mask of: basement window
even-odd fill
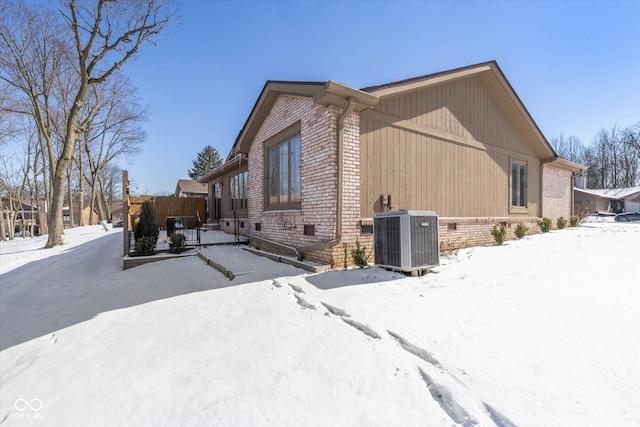
[[[261,231],[261,223],[255,223],[255,231]]]
[[[456,231],[457,229],[457,223],[448,223],[447,226],[447,230],[450,231]]]
[[[315,236],[315,225],[313,225],[305,224],[303,227],[303,235],[308,236]]]
[[[369,224],[362,224],[361,227],[361,234],[373,234],[373,225]]]

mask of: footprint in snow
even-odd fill
[[[517,427],[512,421],[499,411],[483,401],[482,403],[489,414],[491,419],[495,423],[497,427]]]
[[[288,283],[289,285],[295,292],[302,293],[304,294],[305,293],[303,289],[297,286],[290,283]]]
[[[320,303],[332,314],[342,317],[351,317],[345,310],[335,307],[324,302]]]
[[[381,339],[381,337],[373,330],[367,326],[350,319],[344,318],[346,317],[341,317],[342,320],[349,325],[360,331],[366,335],[375,339]]]
[[[403,349],[439,369],[444,369],[440,362],[433,356],[433,354],[411,343],[405,339],[401,336],[391,331],[387,330],[387,331],[400,345]]]
[[[418,367],[418,370],[432,397],[455,423],[467,427],[479,424],[478,421],[463,408],[453,397],[447,388],[434,382],[425,371]]]
[[[296,293],[295,295],[297,304],[306,309],[314,309],[315,311],[316,307],[315,306],[311,304],[306,301]]]

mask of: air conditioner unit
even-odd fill
[[[399,210],[401,211],[388,212],[377,214],[374,218],[374,239],[375,265],[400,271],[424,270],[430,267],[439,265],[439,244],[438,217],[433,211],[419,211]]]

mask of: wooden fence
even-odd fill
[[[191,217],[195,218],[199,212],[201,220],[205,221],[205,198],[189,198],[169,196],[130,196],[129,205],[129,213],[131,220],[139,216],[141,207],[144,201],[148,200],[152,203],[157,223],[161,229],[166,229],[167,217]],[[195,219],[193,224],[189,223],[189,227],[195,227]]]

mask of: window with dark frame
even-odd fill
[[[239,174],[230,177],[230,204],[231,210],[240,210],[247,209],[248,205],[248,172],[246,171]]]
[[[526,163],[517,161],[512,161],[511,166],[511,206],[525,208],[527,207],[527,167]]]
[[[315,225],[305,224],[304,223],[303,230],[303,235],[308,236],[315,236]]]
[[[268,162],[267,169],[268,173],[267,178],[267,202],[270,207],[282,207],[286,208],[299,206],[301,198],[300,167],[301,160],[300,149],[300,134],[298,133],[276,144],[269,146],[267,149],[266,161]]]
[[[373,234],[374,231],[373,226],[372,224],[361,224],[361,231],[360,229],[361,234]]]

